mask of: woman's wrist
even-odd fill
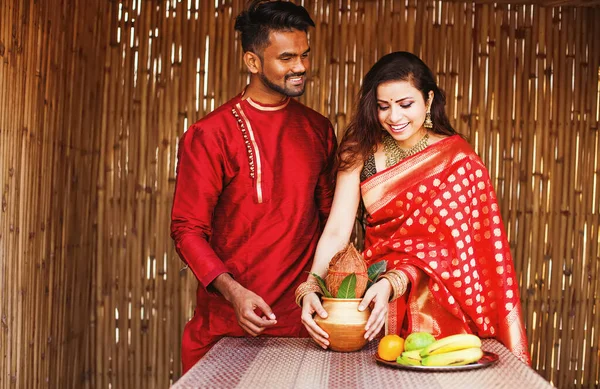
[[[380,277],[377,283],[381,283],[382,287],[384,287],[387,292],[388,296],[388,301],[390,301],[394,291],[391,283],[388,279],[384,277]]]
[[[391,287],[392,291],[391,296],[389,302],[393,301],[404,294],[408,287],[409,280],[405,273],[398,270],[392,269],[380,276],[380,279],[384,279],[388,281]]]
[[[307,295],[311,293],[322,294],[321,288],[318,283],[314,280],[309,279],[309,280],[302,283],[296,288],[295,293],[295,300],[298,306],[302,307],[303,298]]]

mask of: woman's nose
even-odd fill
[[[400,121],[403,117],[400,107],[398,107],[394,105],[392,105],[390,109],[390,116],[389,118],[392,123],[395,124],[399,123]]]

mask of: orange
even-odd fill
[[[395,361],[399,355],[400,356],[404,349],[404,339],[399,336],[394,334],[390,334],[385,336],[380,340],[378,348],[378,354],[381,359],[388,361]]]

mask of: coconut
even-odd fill
[[[333,296],[337,297],[339,288],[344,278],[353,273],[355,274],[357,279],[355,293],[355,298],[362,298],[366,290],[368,281],[368,274],[367,265],[363,257],[356,249],[351,242],[343,249],[334,255],[329,264],[328,272],[325,279],[326,287]]]

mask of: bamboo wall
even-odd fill
[[[196,280],[175,255],[168,231],[178,136],[192,123],[241,90],[247,80],[233,29],[233,17],[242,9],[244,0],[122,0],[0,0],[0,389],[49,387],[164,388],[180,375],[179,357],[181,330],[193,311]],[[312,76],[302,101],[330,118],[340,136],[351,115],[361,78],[378,57],[395,49],[416,52],[431,66],[448,98],[447,112],[456,128],[468,137],[488,167],[495,183],[521,283],[521,291],[534,368],[559,388],[599,386],[600,278],[600,142],[599,135],[600,9],[478,2],[395,0],[303,0],[318,26],[311,34]]]
[[[97,13],[100,1],[81,0],[49,4],[42,2],[0,0],[0,321],[0,388],[49,388],[72,387],[83,379],[90,327],[93,304],[90,285],[96,259],[98,225],[96,212],[98,205],[99,138],[103,112],[101,104],[103,79],[102,68],[95,67],[104,55],[104,43]],[[108,337],[103,344],[112,343]]]

